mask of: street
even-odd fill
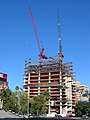
[[[18,120],[22,119],[22,118],[18,116],[13,113],[7,111],[7,112],[3,110],[0,110],[0,120],[17,120],[18,118]],[[63,118],[56,117],[52,118],[54,117],[48,117],[46,118],[30,118],[30,120],[40,120],[38,119],[43,120],[81,120],[78,118],[74,118],[76,117],[72,118],[67,118],[61,117]]]
[[[12,113],[7,111],[6,113],[4,110],[0,110],[0,120],[6,120],[4,119],[10,120],[11,117],[11,120],[14,120],[20,118],[20,117]]]

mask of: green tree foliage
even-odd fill
[[[10,89],[8,87],[7,89],[3,89],[1,95],[1,100],[3,100],[3,108],[5,109],[9,109],[11,105],[11,95],[12,93]]]
[[[41,94],[36,96],[31,99],[28,98],[28,96],[22,89],[18,89],[17,85],[16,88],[14,92],[12,92],[9,88],[2,90],[1,97],[1,98],[3,101],[3,107],[4,109],[13,111],[19,113],[27,113],[28,107],[28,103],[30,102],[31,104],[31,113],[35,115],[41,115],[47,113],[48,109],[47,105],[49,98],[49,93],[46,91],[45,91]],[[29,99],[29,102],[28,101]]]
[[[32,98],[31,103],[31,110],[30,108],[31,114],[37,115],[41,115],[47,113],[48,108],[47,105],[49,98],[49,93],[46,91],[43,92],[43,93]]]
[[[87,113],[90,114],[90,102],[78,102],[75,107],[75,112],[76,116],[81,116],[87,114]]]
[[[17,92],[19,90],[19,86],[16,86],[15,89]]]
[[[25,92],[25,91],[22,90],[18,92],[18,100],[19,112],[22,113],[26,113],[27,112],[28,102],[28,96]]]
[[[3,100],[3,107],[4,109],[13,111],[19,113],[26,113],[27,111],[28,101],[28,97],[26,93],[21,89],[20,91],[18,86],[16,86],[16,88],[14,92],[12,92],[9,88],[2,90],[1,95],[1,100]]]
[[[4,82],[0,81],[0,85],[3,85],[3,83]]]
[[[10,110],[16,112],[18,112],[18,106],[19,108],[18,103],[18,101],[17,92],[15,91],[16,92],[12,92],[10,99],[11,97],[11,104],[13,105],[10,106]]]
[[[2,80],[1,82],[0,80],[0,86],[4,85],[3,84]],[[0,100],[1,98],[1,90],[0,92]]]

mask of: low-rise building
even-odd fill
[[[80,82],[77,81],[75,82],[76,86],[76,99],[77,103],[79,101],[89,101],[89,90],[88,86],[84,85],[81,85]]]
[[[0,92],[1,94],[2,90],[8,88],[7,75],[7,74],[0,72]],[[2,109],[3,105],[3,100],[2,102],[0,98],[0,109]]]
[[[7,78],[7,74],[0,72],[0,91],[2,91],[2,90],[7,88],[8,86]]]

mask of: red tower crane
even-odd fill
[[[47,59],[48,57],[42,53],[44,53],[44,48],[41,49],[40,46],[40,42],[39,41],[37,32],[34,20],[34,16],[33,18],[31,7],[29,5],[28,9],[29,7],[29,12],[31,17],[32,23],[34,30],[36,38],[36,39],[38,46],[39,52],[40,52],[38,56],[39,56],[40,59]]]

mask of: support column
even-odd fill
[[[62,114],[62,89],[60,88],[60,114]],[[61,70],[60,71],[60,86],[63,84],[61,84],[62,82]],[[60,69],[61,69],[61,68],[60,67]]]
[[[51,108],[50,105],[51,107],[50,100],[49,98],[49,109],[48,113],[50,117],[50,112]],[[49,84],[52,82],[50,81],[51,79],[51,73],[49,71]],[[50,96],[50,91],[51,87],[49,85],[49,94]]]
[[[29,119],[30,115],[30,108],[29,104],[30,94],[30,85],[29,87],[30,83],[30,71],[28,71],[28,110],[27,112],[28,116]]]
[[[38,86],[39,84],[40,85],[40,70],[39,72],[38,82]],[[38,95],[40,95],[40,86],[39,86],[38,87]]]

